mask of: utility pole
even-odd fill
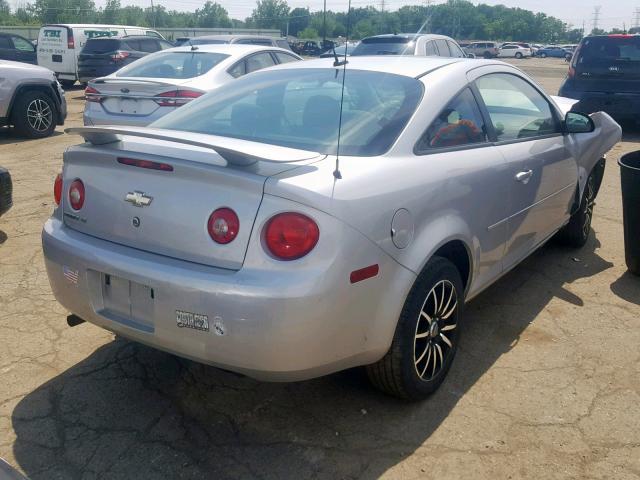
[[[634,28],[640,28],[640,7],[637,7],[635,10]]]
[[[323,36],[322,49],[324,50],[326,43],[326,0],[324,0],[323,13]]]
[[[581,37],[584,38],[585,34],[585,25],[586,23],[584,19],[582,23],[582,28]]]
[[[381,13],[384,13],[385,9],[385,0],[381,0],[380,9],[381,9]]]
[[[594,9],[592,25],[593,25],[592,32],[598,30],[599,23],[601,10],[601,6],[595,6]]]
[[[154,7],[153,0],[149,0],[151,1],[151,6],[152,24],[153,28],[157,27],[156,26],[156,21]]]

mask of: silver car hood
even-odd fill
[[[260,161],[276,163],[294,163],[320,160],[327,156],[316,152],[266,144],[234,138],[182,131],[143,127],[127,127],[105,126],[103,127],[91,127],[69,128],[64,131],[69,134],[77,134],[93,145],[103,145],[122,141],[127,136],[165,141],[213,150],[229,164],[241,166],[250,165]]]

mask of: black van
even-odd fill
[[[88,39],[78,58],[78,75],[80,83],[85,83],[95,78],[108,75],[128,64],[151,53],[174,47],[172,44],[162,39],[146,36],[126,36],[124,37],[101,37]]]
[[[558,95],[579,100],[578,104],[572,109],[585,113],[591,113],[597,111],[605,111],[618,120],[640,120],[640,35],[613,35],[584,37],[573,55],[568,75],[560,89]]]

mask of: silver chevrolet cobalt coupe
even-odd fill
[[[550,98],[520,70],[500,62],[441,58],[351,57],[345,69],[330,59],[291,63],[251,74],[198,99],[147,127],[100,127],[69,129],[86,141],[65,152],[63,171],[54,184],[57,207],[43,229],[43,245],[49,279],[58,301],[71,312],[70,325],[85,320],[139,342],[195,360],[265,380],[290,381],[310,378],[365,364],[372,382],[387,393],[410,399],[422,399],[441,385],[454,357],[463,323],[463,306],[554,235],[579,248],[588,238],[595,197],[604,172],[604,154],[620,140],[621,129],[608,115],[569,113],[573,101]]]

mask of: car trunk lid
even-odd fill
[[[261,144],[249,145],[243,141],[179,132],[186,139],[171,140],[178,132],[138,128],[124,134],[124,129],[85,128],[71,130],[82,135],[90,142],[72,148],[64,154],[64,191],[62,205],[65,224],[74,230],[133,248],[187,261],[234,270],[241,268],[253,225],[263,194],[264,182],[268,176],[323,158],[319,154],[280,147],[284,162],[273,159],[258,159],[252,155]],[[218,244],[210,238],[207,227],[208,218],[216,209],[230,207],[238,216],[240,225],[237,237],[228,244]],[[83,206],[77,211],[72,208],[68,199],[68,189],[76,178],[84,183],[85,199]],[[154,165],[165,165],[164,169],[153,169]]]
[[[189,81],[183,80],[168,81],[164,79],[118,78],[106,77],[89,82],[89,86],[98,91],[98,95],[101,99],[101,105],[108,114],[124,114],[138,116],[150,115],[158,109],[173,105],[168,105],[168,99],[175,100],[172,95],[176,95],[181,85]],[[193,98],[188,98],[183,101],[188,101]]]

